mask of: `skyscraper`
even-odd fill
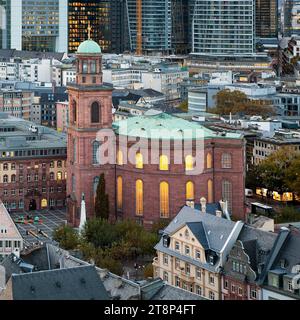
[[[294,35],[300,35],[300,0],[285,0],[283,4],[283,9],[282,7],[283,13],[283,35],[287,37]]]
[[[255,46],[254,40],[255,36],[255,0],[226,0],[195,0],[192,16],[192,53],[198,55],[221,56],[248,56],[253,54]]]
[[[75,52],[77,49],[80,43],[87,39],[88,27],[90,24],[91,28],[91,38],[99,44],[104,52],[111,52],[120,53],[127,49],[126,44],[128,44],[128,37],[127,33],[128,27],[126,20],[125,7],[126,9],[125,0],[68,0],[69,4],[69,11],[68,16],[69,22],[68,26],[69,36],[68,44],[69,52]]]
[[[50,0],[46,1],[30,0],[0,0],[1,10],[1,24],[3,28],[1,34],[1,44],[2,48],[8,48],[20,50],[67,52],[67,0]]]
[[[172,16],[171,4],[172,0],[143,0],[142,3],[142,44],[142,51],[145,53],[156,53],[160,52],[167,53],[171,51]],[[137,0],[127,0],[127,8],[129,27],[129,36],[130,49],[135,52],[137,48]]]
[[[270,38],[277,37],[278,33],[278,0],[256,0],[255,16],[256,18],[256,36],[263,38]]]

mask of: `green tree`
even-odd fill
[[[289,167],[287,168],[285,178],[285,182],[289,189],[294,192],[298,195],[300,195],[300,154],[298,154],[290,163]]]
[[[144,269],[144,277],[147,278],[153,278],[153,274],[154,274],[153,270],[153,266],[152,263],[150,263],[146,265]]]
[[[258,187],[261,187],[263,184],[261,177],[260,171],[260,167],[258,166],[252,165],[248,170],[246,174],[245,185],[247,188],[255,190],[257,186]]]
[[[56,229],[55,228],[53,235],[53,239],[59,243],[60,247],[67,250],[71,250],[76,249],[80,242],[78,233],[76,230],[69,226],[62,226]]]
[[[116,228],[106,220],[104,219],[95,218],[93,219],[88,219],[84,227],[83,233],[83,237],[85,241],[85,242],[93,244],[95,248],[99,247],[103,248],[111,246],[114,241],[115,243],[118,239],[118,236],[116,232]]]
[[[181,111],[188,112],[188,101],[186,100],[182,102],[178,105],[178,107]]]
[[[109,201],[108,194],[106,194],[106,187],[104,174],[102,173],[100,176],[99,182],[97,187],[95,203],[95,216],[103,219],[108,219],[109,217]]]
[[[287,207],[282,208],[277,214],[275,218],[275,223],[278,223],[295,222],[299,221],[300,215],[300,213],[293,207],[285,206]]]
[[[270,155],[262,162],[257,166],[254,172],[257,176],[256,183],[260,183],[259,187],[264,187],[271,191],[276,191],[280,194],[287,192],[295,192],[294,187],[296,187],[299,182],[298,177],[299,168],[300,164],[298,163],[300,155],[299,152],[296,152],[287,147],[283,147]]]

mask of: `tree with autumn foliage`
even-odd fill
[[[285,192],[291,192],[296,193],[300,195],[300,152],[295,151],[288,147],[283,147],[278,150],[272,153],[263,161],[259,165],[251,167],[247,174],[246,181],[246,186],[253,188],[258,187],[263,187],[271,191],[276,191],[280,194],[283,194]]]
[[[210,110],[211,112],[222,115],[228,115],[231,113],[233,114],[242,113],[246,115],[254,115],[267,116],[274,115],[274,110],[272,106],[268,101],[264,100],[257,100],[249,99],[246,94],[238,90],[230,91],[229,89],[219,90],[215,97],[216,101],[216,107]]]

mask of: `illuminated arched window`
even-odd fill
[[[169,170],[169,161],[167,156],[165,155],[161,155],[160,158],[159,165],[159,169],[162,170]]]
[[[98,102],[93,102],[91,106],[91,122],[94,123],[99,123],[100,121],[100,107]]]
[[[169,184],[166,182],[164,181],[160,183],[160,214],[162,218],[168,218],[169,216]]]
[[[206,161],[206,167],[207,169],[211,169],[212,167],[212,156],[210,152],[208,154],[207,152]]]
[[[210,178],[207,183],[208,193],[208,203],[212,203],[213,201],[213,182]]]
[[[119,176],[117,178],[117,209],[120,210],[122,209],[123,205],[123,183],[122,178],[123,177]]]
[[[99,162],[99,151],[100,143],[98,141],[94,141],[92,147],[93,151],[91,152],[93,152],[92,157],[93,164],[99,164],[100,160]]]
[[[136,181],[136,215],[143,215],[143,181],[139,179],[137,180]]]
[[[65,171],[64,176],[65,181],[67,178],[67,171]]]
[[[194,160],[192,155],[187,155],[185,158],[185,169],[186,171],[190,171],[194,169]]]
[[[228,205],[228,210],[231,211],[232,205],[232,184],[231,182],[227,180],[223,180],[222,183],[222,197],[223,201],[227,201]]]
[[[57,173],[57,180],[62,180],[62,173],[63,172],[59,171]]]
[[[186,184],[186,200],[194,200],[194,183],[192,181],[188,181]]]
[[[47,199],[42,199],[41,202],[41,206],[42,208],[46,208],[47,206]]]
[[[140,153],[136,153],[136,168],[142,169],[143,167],[143,155]]]
[[[123,165],[123,152],[120,150],[118,150],[117,155],[117,164],[119,165]]]
[[[232,163],[231,154],[227,153],[223,153],[222,156],[221,160],[221,164],[222,168],[230,168],[232,167]]]

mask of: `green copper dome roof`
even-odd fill
[[[81,43],[78,48],[77,51],[78,54],[97,54],[101,53],[101,47],[94,41],[90,39]]]
[[[170,139],[179,140],[202,139],[216,138],[235,139],[242,139],[242,135],[228,132],[224,136],[220,136],[215,132],[195,122],[191,122],[165,113],[161,113],[153,116],[141,116],[131,117],[125,120],[117,121],[113,123],[113,128],[117,134],[127,136],[151,139],[164,139],[168,140]]]

